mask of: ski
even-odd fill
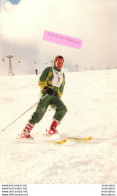
[[[84,138],[74,137],[68,137],[68,139],[79,141],[90,141],[92,138],[92,136]]]
[[[84,138],[77,137],[73,137],[69,136],[71,137],[67,137],[63,139],[54,139],[44,140],[42,141],[55,144],[59,144],[59,145],[63,144],[67,142],[67,140],[74,140],[80,142],[84,142],[82,141],[86,142],[84,141],[90,141],[92,138],[92,136],[91,136]],[[31,140],[35,140],[34,139],[33,137],[29,138],[21,138],[20,134],[17,135],[19,136],[15,139],[20,139],[24,141],[24,140],[26,141],[29,140],[27,141]],[[43,135],[46,136],[50,138],[52,136],[50,135],[46,135],[48,134],[44,135],[46,134]]]
[[[17,134],[19,135],[15,138],[17,139],[30,140],[34,140],[34,138],[32,136],[28,138],[21,138],[21,134]]]
[[[63,139],[57,140],[43,140],[43,142],[47,142],[55,144],[64,144],[67,140],[67,138]],[[22,141],[30,141],[35,139],[31,136],[30,138],[21,138],[21,136],[19,133],[18,136],[15,138]],[[49,137],[51,136],[50,134]]]
[[[67,140],[68,139],[63,139],[61,140],[44,140],[44,141],[55,144],[64,144]]]
[[[92,138],[92,136],[84,138],[74,137],[68,137],[64,139],[60,140],[44,140],[47,142],[57,144],[64,144],[68,139],[71,140],[75,140],[81,142],[86,141],[90,141]],[[46,136],[47,136],[47,135],[46,134]],[[50,135],[49,136],[50,138]]]

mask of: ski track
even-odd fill
[[[80,142],[69,140],[62,145],[53,144],[45,142],[46,138],[41,134],[45,133],[45,129],[49,127],[54,113],[52,110],[48,110],[41,122],[37,124],[32,132],[32,136],[36,139],[33,141],[24,141],[16,139],[17,134],[21,132],[35,108],[32,109],[3,132],[0,133],[0,183],[21,184],[56,184],[67,184],[71,183],[80,184],[92,184],[117,183],[117,164],[116,166],[117,158],[117,154],[116,150],[117,142],[117,124],[116,122],[117,106],[116,98],[117,100],[117,70],[109,70],[105,71],[97,71],[73,73],[66,73],[66,84],[64,94],[62,99],[68,108],[68,112],[58,128],[60,135],[56,137],[61,139],[64,136],[75,136],[84,137],[93,136],[92,140],[87,142]],[[30,76],[0,77],[0,126],[0,131],[29,108],[36,102],[38,101],[39,97],[38,76]]]

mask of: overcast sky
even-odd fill
[[[108,67],[117,68],[117,0],[42,0],[0,0],[0,75],[7,75],[9,66],[8,58],[5,57],[8,55],[13,55],[12,62],[13,70],[16,75],[21,74],[34,74],[34,70],[38,68],[40,73],[46,66],[51,66],[50,60],[53,60],[55,56],[59,54],[64,56],[65,60],[65,68],[72,72],[74,66],[77,64],[80,70],[84,70],[91,69],[92,66],[95,69],[105,69]],[[83,44],[80,50],[57,44],[49,42],[43,40],[43,35],[45,30],[51,31],[73,37],[78,38],[83,40]]]

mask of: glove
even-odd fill
[[[43,92],[47,92],[47,94],[51,95],[55,92],[50,88],[49,89],[46,85],[46,88],[45,86],[43,90],[45,91]]]

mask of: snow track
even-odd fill
[[[35,108],[26,113],[22,118],[17,121],[6,130],[0,134],[0,183],[5,183],[16,184],[21,183],[25,184],[62,183],[66,184],[71,183],[84,184],[88,183],[90,184],[117,183],[117,152],[116,148],[117,144],[117,122],[116,118],[117,114],[117,70],[109,70],[105,71],[94,71],[90,72],[68,73],[66,75],[66,84],[64,94],[62,99],[69,110],[58,129],[60,135],[65,134],[69,136],[76,136],[87,137],[91,135],[94,136],[92,140],[86,143],[81,143],[69,141],[62,145],[57,145],[49,143],[43,142],[42,135],[50,125],[54,112],[48,108],[48,110],[41,122],[37,124],[32,132],[32,136],[36,139],[33,141],[23,141],[21,142],[16,139],[17,134],[21,132],[33,112]],[[32,105],[38,101],[39,97],[38,76],[16,76],[12,77],[0,77],[0,131],[28,109]]]

